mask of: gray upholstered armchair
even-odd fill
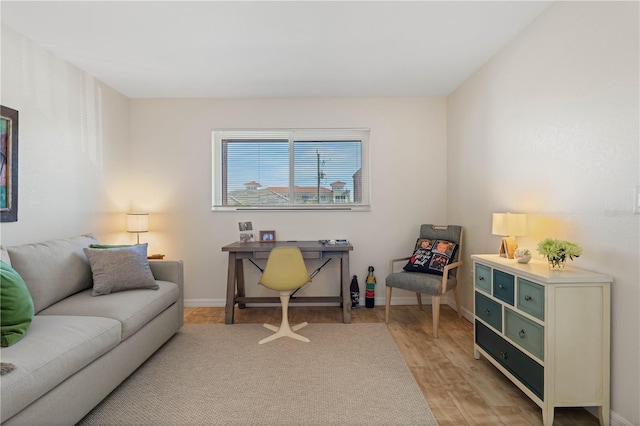
[[[459,293],[457,287],[460,268],[463,263],[460,259],[462,250],[462,227],[457,225],[440,226],[429,224],[422,224],[420,228],[419,241],[424,239],[429,241],[424,243],[425,251],[424,262],[415,262],[417,272],[404,270],[394,272],[400,261],[406,265],[408,261],[415,261],[415,256],[396,259],[391,259],[390,273],[386,278],[386,298],[385,321],[389,323],[391,293],[393,288],[399,288],[417,293],[418,308],[422,309],[421,293],[428,294],[432,296],[433,328],[434,337],[438,338],[438,329],[440,306],[440,297],[448,291],[453,290],[458,315],[461,319],[461,309]],[[449,254],[448,259],[446,254],[441,256],[435,246],[438,239],[454,243],[458,245]],[[442,260],[450,262],[445,265]],[[440,251],[446,252],[446,248]],[[412,266],[407,268],[412,270]],[[442,275],[438,275],[441,271]]]

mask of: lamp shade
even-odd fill
[[[526,214],[498,213],[494,213],[492,221],[492,235],[511,236],[526,236]]]
[[[148,213],[131,212],[133,213],[127,213],[127,232],[133,233],[137,233],[148,232]]]

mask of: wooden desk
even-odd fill
[[[340,260],[340,285],[341,292],[340,296],[304,297],[293,297],[290,302],[336,302],[342,304],[343,314],[343,323],[351,323],[351,305],[350,288],[349,253],[354,247],[350,244],[323,244],[317,241],[279,241],[275,242],[236,242],[222,247],[222,251],[229,252],[227,287],[225,314],[225,324],[233,324],[234,308],[236,302],[240,308],[244,308],[246,303],[280,303],[279,297],[246,297],[245,290],[243,263],[243,259],[267,259],[273,247],[288,246],[296,246],[300,248],[304,259],[330,259],[335,258]]]

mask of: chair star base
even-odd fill
[[[283,337],[289,337],[307,343],[311,341],[309,339],[299,334],[294,332],[308,325],[309,324],[306,322],[290,327],[288,323],[284,326],[277,327],[270,324],[263,324],[264,327],[276,333],[267,337],[259,341],[259,344],[263,344],[277,339]]]

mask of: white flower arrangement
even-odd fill
[[[579,245],[568,241],[546,238],[538,243],[537,250],[539,253],[546,257],[551,267],[560,267],[565,263],[567,258],[571,260],[580,256],[583,250]]]

